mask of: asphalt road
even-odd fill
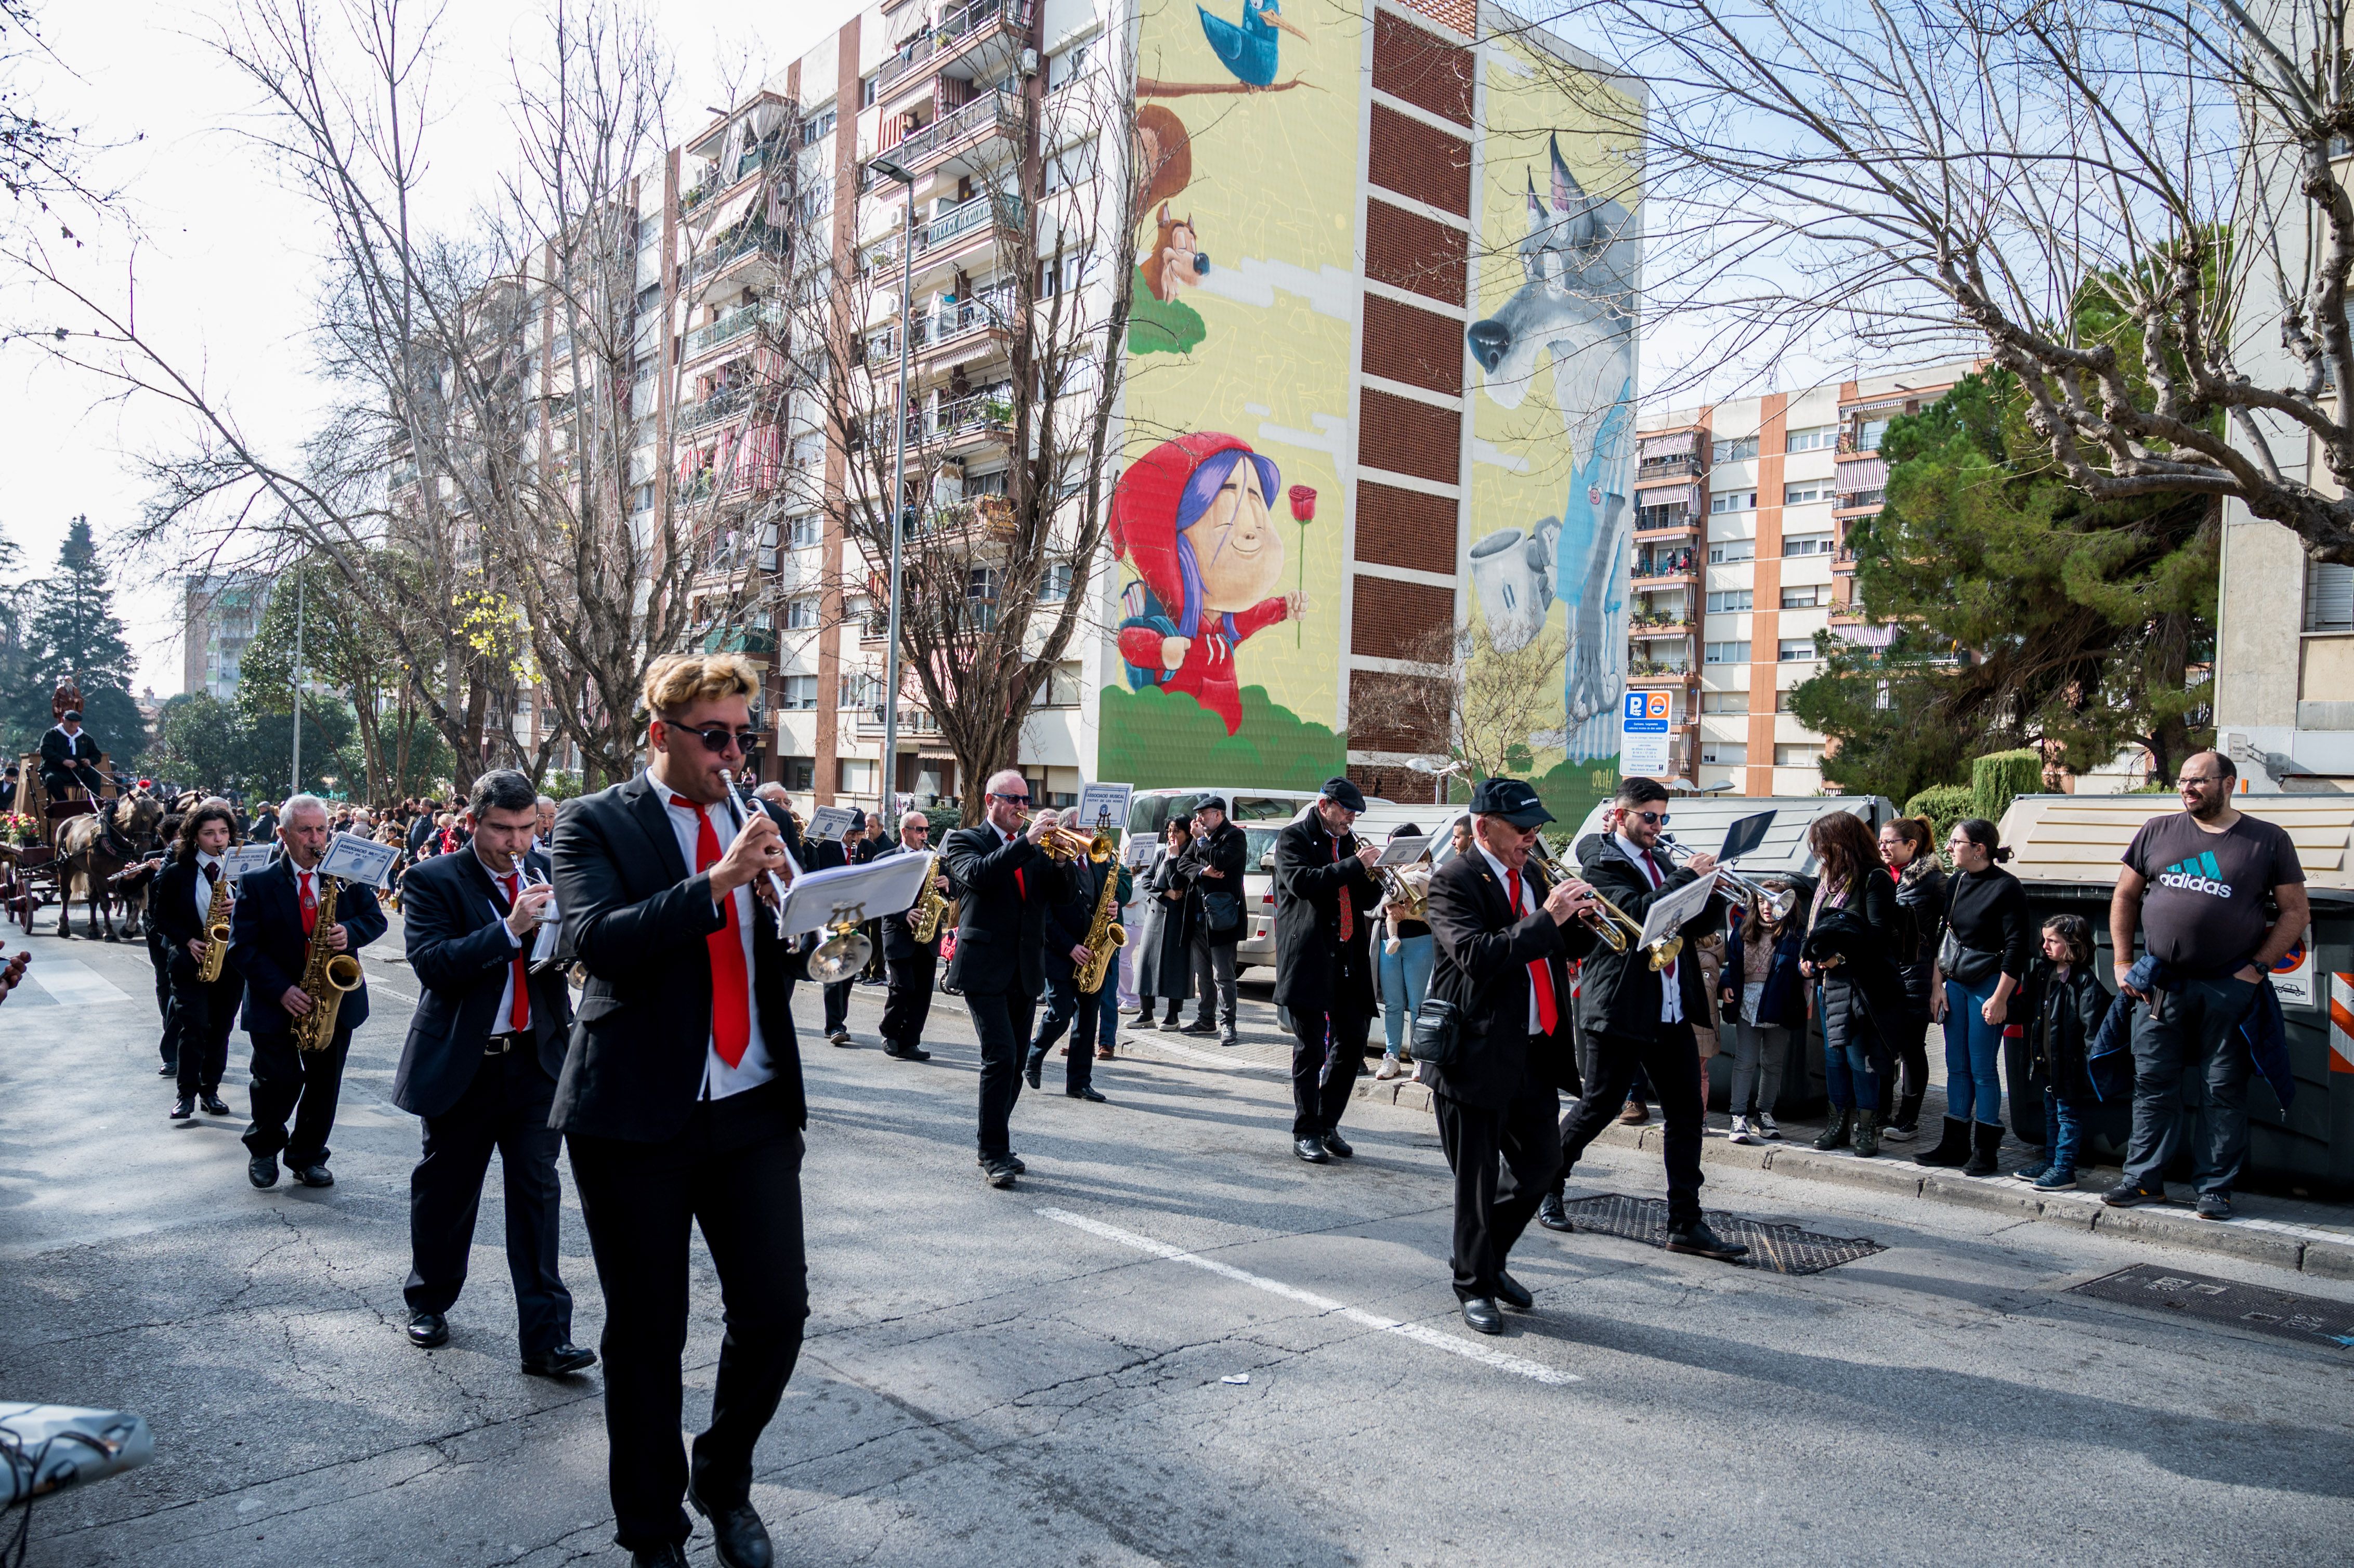
[[[1363,1104],[1352,1112],[1354,1161],[1311,1169],[1288,1152],[1288,1088],[1278,1073],[1185,1054],[1124,1058],[1097,1071],[1109,1106],[1025,1094],[1014,1127],[1032,1174],[1012,1193],[984,1189],[971,1158],[976,1057],[959,1004],[942,998],[928,1065],[886,1060],[872,1034],[881,993],[859,992],[850,1052],[815,1040],[816,995],[797,998],[812,1110],[805,1188],[815,1309],[801,1365],[761,1448],[755,1499],[790,1564],[1430,1564],[1501,1562],[2314,1563],[2345,1560],[2354,1531],[2354,1350],[2293,1343],[2066,1294],[2066,1287],[2141,1262],[2354,1298],[2354,1286],[1761,1171],[1712,1179],[1711,1208],[1882,1242],[1889,1250],[1809,1277],[1729,1267],[1603,1236],[1532,1234],[1514,1259],[1539,1308],[1493,1340],[1462,1330],[1447,1280],[1447,1178],[1426,1116]],[[418,1129],[385,1101],[413,981],[399,965],[368,964],[377,1002],[348,1074],[331,1192],[249,1190],[234,1122],[167,1123],[144,948],[36,938],[34,988],[0,1009],[0,1396],[139,1410],[158,1438],[153,1466],[41,1503],[29,1560],[44,1568],[141,1564],[613,1564],[598,1377],[557,1385],[518,1375],[494,1178],[451,1347],[419,1354],[401,1337],[407,1183]],[[698,1248],[687,1419],[705,1415],[719,1334],[716,1285]],[[579,1340],[594,1343],[602,1308],[567,1174],[565,1255]],[[1573,1192],[1660,1192],[1655,1160],[1613,1149],[1580,1167]]]

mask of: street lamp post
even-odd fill
[[[877,157],[870,166],[905,187],[906,213],[902,239],[902,294],[899,319],[900,345],[894,475],[890,506],[890,534],[885,727],[877,805],[886,816],[895,816],[898,695],[900,685],[900,620],[907,426],[912,403],[909,378],[915,205],[913,174],[896,161]]]
[[[1446,804],[1446,782],[1452,777],[1469,772],[1471,764],[1463,759],[1428,758],[1416,757],[1408,758],[1405,765],[1410,770],[1431,776],[1433,779],[1435,804]]]

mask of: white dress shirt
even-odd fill
[[[1515,883],[1513,874],[1503,863],[1475,838],[1475,844],[1492,870],[1511,901]],[[1541,1018],[1535,986],[1531,984],[1528,996],[1528,1032],[1532,1036],[1542,1033]],[[1525,869],[1519,878],[1520,897],[1512,911],[1516,922],[1530,912],[1531,893]]]
[[[1660,969],[1662,998],[1659,1022],[1671,1023],[1683,1021],[1683,1012],[1678,979],[1680,959]],[[1656,872],[1654,863],[1622,832],[1612,835],[1617,847],[1656,889],[1664,885],[1664,873]]]
[[[769,1082],[775,1075],[762,1033],[756,985],[749,984],[754,972],[753,921],[759,908],[748,885],[739,887],[732,893],[737,933],[743,948],[748,985],[748,1041],[740,1061],[731,1068],[718,1054],[715,1038],[707,1038],[702,1098],[715,1100],[744,1092]],[[702,819],[695,807],[672,804],[675,793],[647,769],[647,786],[656,791],[672,823],[684,866],[694,874]],[[738,831],[740,807],[730,798],[706,808],[721,856],[725,854]]]
[[[197,868],[193,893],[199,934],[209,939],[207,925],[216,884],[206,876],[205,868],[209,866],[221,867],[218,875],[226,876],[226,871],[219,857],[199,850],[196,854]]]

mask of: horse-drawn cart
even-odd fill
[[[99,922],[99,906],[109,901],[108,879],[151,840],[162,809],[143,794],[119,803],[109,759],[101,754],[97,764],[102,788],[95,806],[87,797],[51,803],[38,780],[39,760],[37,754],[21,759],[18,803],[34,826],[34,839],[0,857],[0,911],[31,935],[38,911],[54,902],[64,906],[78,885],[90,900],[93,936]],[[104,916],[105,935],[114,940],[114,922],[111,906]],[[75,821],[90,817],[100,812],[96,827],[73,828]],[[65,935],[69,911],[61,908],[58,934]]]

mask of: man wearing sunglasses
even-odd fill
[[[649,767],[633,779],[562,807],[556,825],[552,872],[566,943],[588,971],[550,1120],[565,1132],[607,1310],[601,1342],[616,1539],[640,1565],[684,1566],[691,1528],[681,1497],[711,1520],[722,1564],[769,1563],[773,1547],[748,1498],[754,1446],[776,1409],[799,1354],[808,1301],[801,1190],[804,1099],[789,992],[801,956],[778,934],[767,906],[771,874],[790,875],[792,836],[764,802],[738,800],[727,779],[743,768],[760,673],[738,654],[659,657],[644,677]],[[710,1423],[688,1454],[682,1441],[682,1348],[688,1336],[690,1232],[701,1229],[727,1304]]]
[[[1040,811],[1024,826],[1031,798],[1024,776],[1009,768],[987,780],[984,821],[949,832],[941,850],[948,874],[963,892],[949,985],[961,991],[981,1049],[977,1159],[989,1186],[1010,1190],[1025,1167],[1010,1147],[1010,1115],[1019,1097],[1023,1060],[1039,1000],[1045,991],[1044,945],[1047,912],[1076,895],[1069,866],[1048,856],[1041,842],[1057,821],[1053,811]]]
[[[1660,970],[1652,969],[1647,950],[1632,944],[1621,954],[1598,946],[1582,961],[1576,1010],[1584,1092],[1560,1126],[1563,1178],[1588,1145],[1616,1116],[1638,1069],[1647,1072],[1660,1098],[1665,1124],[1663,1149],[1669,1188],[1668,1250],[1732,1261],[1748,1249],[1717,1236],[1702,1216],[1699,1197],[1704,1105],[1694,1023],[1709,1018],[1705,977],[1691,944],[1723,922],[1725,901],[1719,895],[1682,928],[1684,955]],[[1634,776],[1622,781],[1614,802],[1613,830],[1585,837],[1575,847],[1581,875],[1598,895],[1640,923],[1655,900],[1714,873],[1715,857],[1702,853],[1679,868],[1659,842],[1668,817],[1668,791],[1653,779]],[[1540,1222],[1554,1231],[1569,1230],[1558,1182],[1540,1208]]]

